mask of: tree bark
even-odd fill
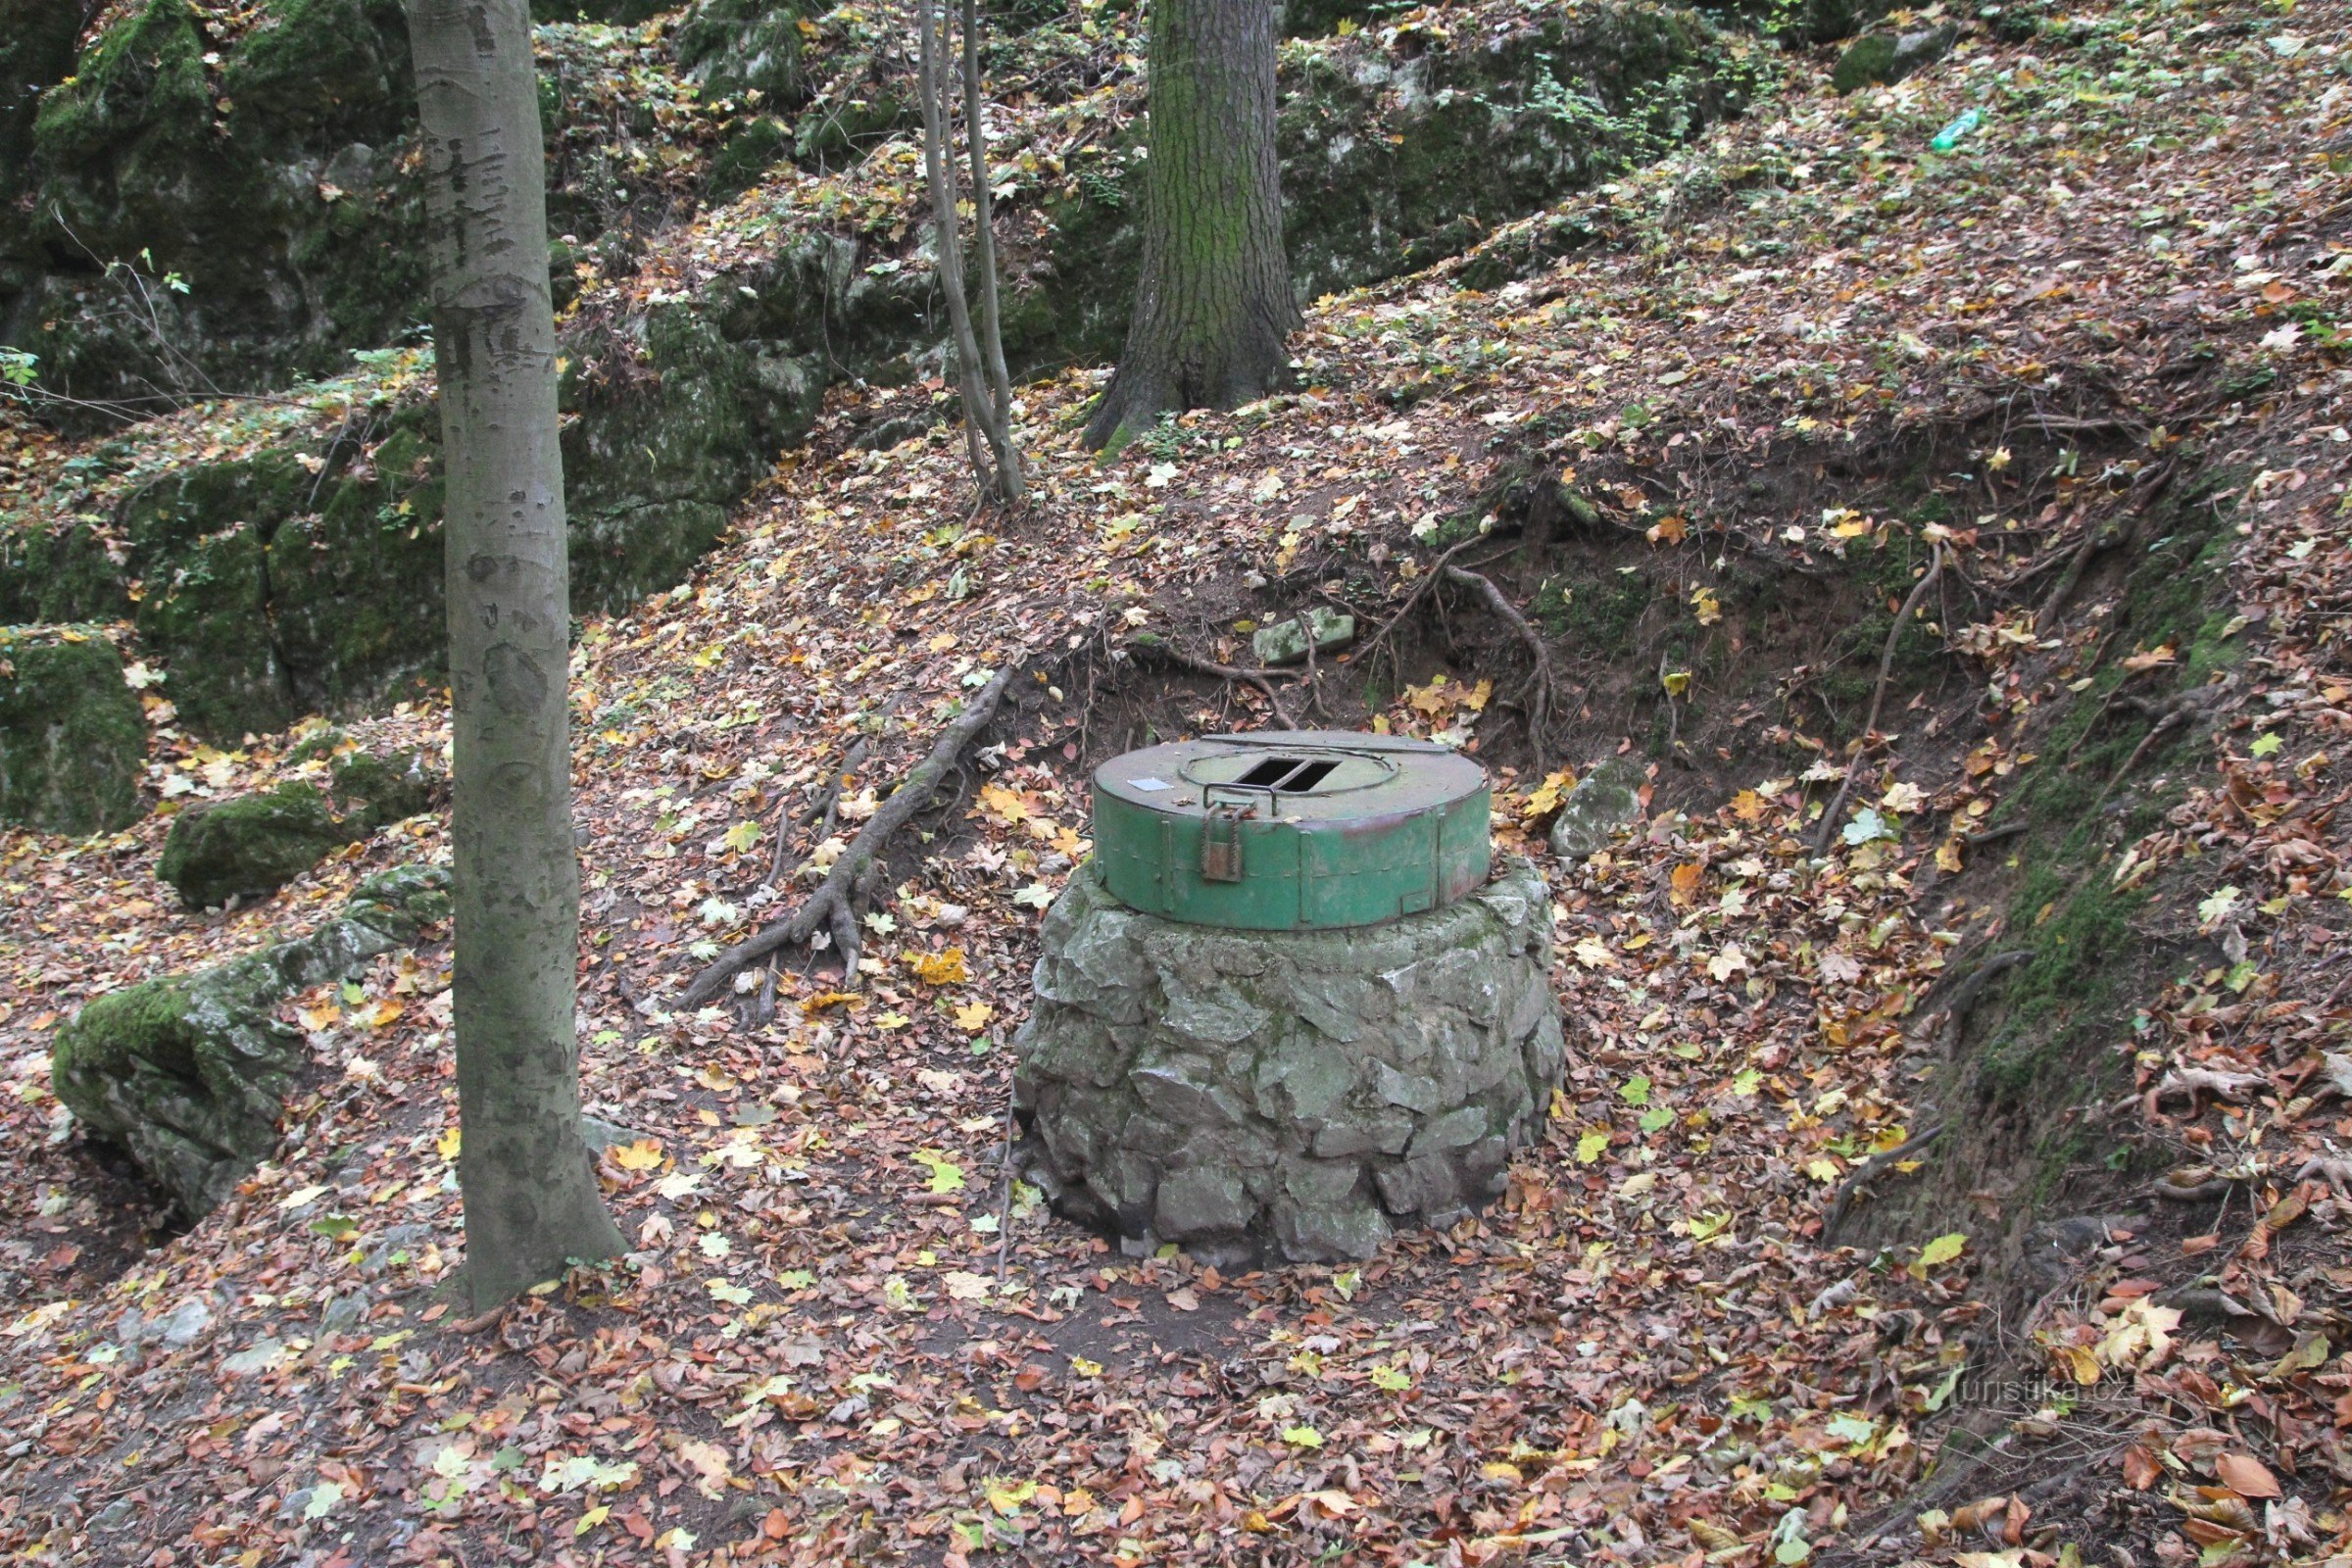
[[[1293,297],[1284,247],[1276,146],[1275,35],[1269,0],[1158,0],[1152,8],[1144,253],[1134,314],[1117,371],[1085,433],[1089,446],[1116,449],[1164,412],[1198,407],[1230,408],[1280,387],[1288,378],[1287,334],[1302,320]]]
[[[410,24],[423,135],[447,495],[445,516],[453,713],[454,1019],[463,1138],[460,1161],[467,1254],[465,1280],[478,1310],[561,1274],[568,1263],[616,1256],[625,1246],[603,1202],[580,1126],[574,1005],[579,883],[569,801],[567,562],[541,134],[525,0],[410,0]]]

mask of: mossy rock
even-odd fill
[[[328,796],[345,824],[366,832],[429,811],[447,798],[448,780],[417,752],[404,750],[382,754],[359,751],[338,758],[329,769]]]
[[[770,115],[752,120],[733,134],[713,153],[706,195],[710,206],[724,205],[757,185],[767,170],[791,155],[794,143],[789,125]]]
[[[1868,86],[1893,84],[1946,55],[1957,37],[1957,28],[1947,24],[1902,31],[1876,31],[1865,35],[1847,47],[1835,68],[1831,84],[1838,94],[1849,94]]]
[[[1486,232],[1666,151],[1741,107],[1761,71],[1754,42],[1718,30],[1694,11],[1642,4],[1585,6],[1499,38],[1465,39],[1407,58],[1372,39],[1342,37],[1299,56],[1288,76],[1280,122],[1287,237],[1294,279],[1303,300],[1418,269],[1475,244]]]
[[[437,416],[427,408],[403,410],[390,436],[376,449],[370,474],[338,476],[318,490],[316,506],[292,510],[267,536],[267,582],[273,643],[295,710],[349,714],[419,695],[441,684],[446,664],[445,551],[441,524],[445,488],[439,466]]]
[[[1848,37],[1893,9],[1888,0],[1723,0],[1718,4],[1700,6],[1724,24],[1751,29],[1788,45],[1811,46]]]
[[[131,615],[188,730],[219,743],[282,728],[305,711],[359,711],[439,679],[444,659],[437,427],[429,409],[408,409],[364,474],[331,450],[322,475],[284,453],[192,467],[143,488],[103,527],[79,522],[6,544],[44,587],[43,603],[0,614]],[[1497,39],[1431,40],[1418,56],[1349,35],[1285,51],[1281,151],[1291,252],[1302,295],[1354,286],[1424,265],[1737,109],[1752,84],[1755,47],[1681,8],[1614,3],[1586,7]],[[564,431],[574,612],[614,611],[680,580],[721,536],[733,507],[783,448],[805,437],[832,378],[879,375],[936,352],[944,332],[929,268],[874,268],[858,240],[813,232],[690,298],[567,333]],[[1068,194],[1048,201],[1043,240],[1007,258],[1006,351],[1023,371],[1114,356],[1126,326],[1140,253],[1136,172],[1120,146],[1079,172]],[[76,86],[81,138],[112,158],[146,122],[144,105],[182,66],[183,0],[152,0],[102,44],[118,92]],[[798,15],[713,0],[698,15],[713,29]],[[308,0],[271,36],[328,5],[376,6],[380,0]],[[331,122],[331,105],[288,108],[286,124]],[[839,118],[821,104],[799,117],[799,130]],[[269,57],[237,66],[269,81]],[[743,176],[767,151],[746,148]],[[152,58],[143,75],[119,62]]]
[[[76,518],[56,532],[33,528],[0,537],[0,615],[133,620],[143,652],[169,673],[166,691],[191,733],[224,743],[284,728],[304,711],[357,711],[432,689],[446,664],[441,493],[433,411],[419,406],[397,413],[368,470],[312,472],[299,454],[281,451],[226,462],[191,465],[131,492],[111,519]]]
[[[0,340],[37,354],[43,388],[89,401],[271,387],[348,369],[350,353],[398,341],[429,319],[424,206],[406,14],[402,0],[263,0],[245,29],[226,40],[191,0],[135,0],[74,59],[81,8],[62,0],[0,0],[0,193],[26,215],[0,236]],[[611,104],[567,92],[550,73],[551,220],[585,243],[629,208],[636,179],[610,130]],[[741,16],[699,32],[717,74],[732,70],[780,84],[799,73],[797,12],[740,4]],[[666,8],[655,0],[595,0],[539,9],[563,17],[636,24]],[[63,67],[33,33],[70,15]],[[18,42],[14,6],[43,19]],[[98,420],[61,408],[58,416],[84,426]],[[650,108],[634,134],[657,134]],[[12,77],[46,86],[36,100]]]
[[[1580,7],[1499,37],[1429,37],[1393,46],[1357,33],[1290,47],[1282,54],[1278,130],[1286,249],[1296,291],[1301,302],[1404,273],[1470,248],[1494,229],[1676,146],[1743,107],[1764,74],[1762,46],[1683,7],[1609,3]],[[1114,359],[1127,325],[1141,260],[1142,165],[1132,155],[1144,137],[1136,124],[1077,169],[1067,188],[1046,201],[1043,247],[1012,242],[1004,257],[1006,355],[1029,370]]]
[[[0,335],[38,354],[45,386],[81,399],[143,396],[158,386],[204,390],[204,382],[265,384],[340,368],[347,349],[388,341],[423,314],[422,207],[418,176],[400,163],[416,118],[405,16],[398,0],[275,0],[233,44],[216,48],[206,21],[186,0],[148,0],[107,28],[81,57],[69,80],[43,94],[31,132],[32,240],[43,256],[65,258],[0,300]],[[164,337],[124,307],[140,289],[125,272],[93,273],[89,261],[138,265]]]
[[[173,820],[156,869],[191,908],[216,907],[233,897],[248,900],[265,897],[320,862],[337,849],[390,823],[428,811],[446,798],[447,778],[412,749],[378,754],[347,749],[349,739],[330,729],[308,739],[289,756],[294,762],[328,759],[324,790],[299,779],[267,791],[190,806]]]
[[[80,835],[120,829],[138,819],[146,808],[138,788],[146,761],[147,730],[139,701],[125,682],[123,665],[114,647],[94,628],[61,627],[0,627],[0,819],[47,832]]]
[[[217,907],[234,898],[249,901],[267,896],[313,867],[358,835],[356,828],[335,816],[323,792],[299,781],[268,791],[188,807],[173,820],[156,868],[158,877],[174,888],[190,908]]]
[[[123,1147],[191,1219],[211,1211],[275,1147],[283,1098],[295,1086],[310,1056],[303,1032],[275,1016],[279,1002],[309,987],[350,977],[374,956],[415,939],[426,923],[447,917],[446,871],[406,866],[366,880],[338,918],[303,937],[208,970],[151,980],[94,1000],[59,1030],[52,1047],[52,1085],[59,1099],[92,1135]]]
[[[56,0],[0,0],[0,207],[12,201],[28,167],[33,126],[41,93],[67,76],[74,68],[82,15],[80,7]]]
[[[918,122],[918,105],[899,93],[901,84],[883,63],[870,53],[849,54],[834,64],[824,98],[808,106],[795,122],[794,158],[803,165],[839,167],[854,162],[875,144]]]

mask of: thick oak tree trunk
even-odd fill
[[[1145,231],[1142,270],[1130,331],[1114,379],[1087,427],[1089,445],[1118,447],[1164,412],[1197,407],[1231,408],[1279,387],[1287,377],[1286,335],[1301,320],[1291,291],[1284,249],[1276,148],[1275,33],[1269,0],[1154,0],[1150,43]]]
[[[568,591],[542,144],[525,0],[410,0],[410,24],[423,131],[431,232],[434,321],[447,476],[446,536],[454,743],[455,1029],[463,1135],[460,1168],[466,1236],[466,1283],[479,1308],[563,1273],[567,1261],[611,1258],[625,1245],[603,1202],[581,1131],[574,1016],[579,883],[570,808],[566,719]]]

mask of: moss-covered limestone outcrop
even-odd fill
[[[417,186],[400,165],[416,108],[400,0],[276,0],[251,27],[224,45],[188,0],[142,0],[83,52],[71,76],[41,94],[29,143],[30,202],[0,248],[0,339],[39,354],[44,385],[76,398],[137,399],[164,389],[263,385],[340,368],[348,348],[389,341],[416,318],[423,288]]]
[[[1288,53],[1281,125],[1286,225],[1293,278],[1305,299],[1418,270],[1473,246],[1487,231],[1660,154],[1741,108],[1766,67],[1752,38],[1720,29],[1686,7],[1609,1],[1568,5],[1503,36],[1449,37],[1436,27],[1418,49],[1358,36]]]
[[[439,672],[443,640],[437,422],[429,408],[394,413],[366,458],[356,442],[194,466],[142,488],[102,523],[76,518],[0,541],[0,618],[130,618],[189,730],[215,740],[278,729],[306,711],[362,711]],[[1333,38],[1286,50],[1282,146],[1291,254],[1303,296],[1396,275],[1739,108],[1753,67],[1752,42],[1717,30],[1692,11],[1613,1],[1570,9],[1502,37]],[[564,443],[576,612],[612,611],[681,579],[720,536],[731,509],[784,448],[804,438],[831,380],[904,373],[938,351],[943,329],[927,266],[838,233],[802,231],[761,260],[633,316],[596,317],[565,334]],[[1108,358],[1124,329],[1138,252],[1133,165],[1117,156],[1044,208],[1044,251],[1008,255],[1007,350],[1031,368]],[[711,36],[751,24],[728,0],[710,0]]]
[[[1289,262],[1301,302],[1398,275],[1466,250],[1490,230],[1659,153],[1741,109],[1766,68],[1757,40],[1685,7],[1600,0],[1570,5],[1501,35],[1450,33],[1440,10],[1390,34],[1357,33],[1286,45],[1281,59],[1278,139]],[[1118,351],[1140,261],[1140,123],[1067,194],[1045,202],[1046,243],[1008,249],[1007,353],[1030,366],[1105,362]]]
[[[433,410],[413,407],[392,417],[392,428],[365,461],[348,441],[320,457],[291,451],[191,466],[132,492],[110,516],[74,516],[54,533],[36,526],[0,538],[0,616],[131,621],[143,654],[169,673],[164,690],[191,733],[220,741],[282,729],[305,712],[357,710],[403,695],[437,674],[442,637],[440,494]]]
[[[336,850],[385,825],[427,810],[442,796],[447,781],[416,753],[380,755],[360,751],[335,759],[319,784],[295,779],[270,790],[188,806],[174,818],[157,863],[157,874],[192,908],[216,907],[233,899],[264,898],[315,866]]]
[[[158,395],[261,389],[346,368],[350,352],[393,343],[427,318],[413,79],[403,0],[267,0],[252,17],[223,24],[189,0],[135,0],[75,57],[75,38],[90,8],[75,0],[0,0],[0,341],[37,354],[44,388],[79,399],[142,403]],[[674,157],[649,97],[674,103],[692,87],[665,80],[615,115],[610,86],[582,88],[566,57],[610,55],[610,41],[551,28],[558,62],[542,82],[553,226],[577,247],[663,207],[647,189],[646,164]],[[710,85],[797,80],[798,8],[744,0],[705,0],[691,28]],[[647,0],[536,6],[543,22],[639,23],[669,6]],[[557,257],[557,283],[567,291],[572,245]]]
[[[122,1146],[192,1219],[211,1211],[275,1146],[283,1099],[297,1084],[310,1057],[304,1031],[276,1016],[280,1002],[312,986],[350,977],[374,956],[416,940],[422,928],[448,914],[445,870],[407,866],[363,882],[339,917],[305,936],[213,968],[152,980],[93,1000],[59,1031],[52,1049],[52,1085],[59,1099],[93,1135]]]
[[[126,683],[122,658],[98,628],[74,626],[0,626],[0,820],[48,832],[78,835],[125,828],[146,809],[139,787],[146,760],[147,730],[139,700]]]

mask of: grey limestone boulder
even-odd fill
[[[1643,781],[1644,769],[1635,758],[1613,757],[1594,765],[1579,779],[1555,817],[1547,836],[1552,852],[1565,861],[1580,862],[1609,844],[1618,832],[1639,820],[1642,808],[1638,792]]]
[[[211,1211],[275,1148],[281,1105],[311,1057],[303,1031],[276,1015],[281,1001],[312,986],[351,976],[372,957],[415,940],[421,926],[448,914],[447,872],[415,865],[377,874],[362,883],[340,916],[306,935],[208,969],[142,982],[91,1001],[59,1031],[52,1049],[52,1084],[59,1099],[92,1134],[121,1145],[192,1219]]]
[[[1399,1227],[1449,1224],[1502,1192],[1509,1152],[1539,1130],[1564,1063],[1564,1036],[1550,982],[1550,899],[1534,866],[1513,859],[1481,891],[1451,906],[1374,927],[1339,931],[1247,932],[1179,923],[1126,908],[1082,870],[1047,915],[1036,976],[1036,1007],[1019,1035],[1016,1101],[1027,1121],[1026,1167],[1067,1217],[1112,1231],[1136,1249],[1175,1242],[1205,1258],[1238,1261],[1269,1253],[1295,1261],[1368,1257]]]

